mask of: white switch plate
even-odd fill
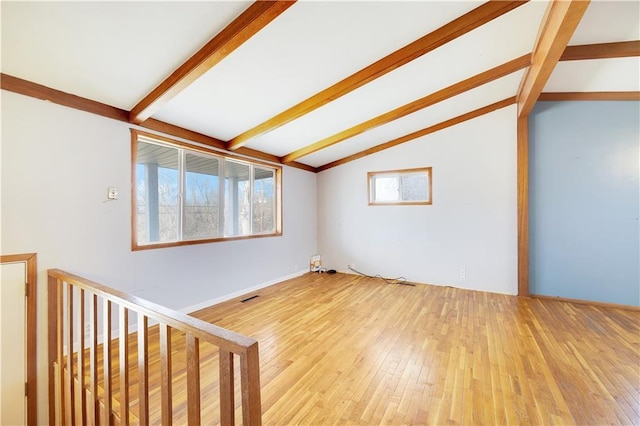
[[[113,200],[119,199],[118,198],[118,191],[117,187],[108,187],[108,199]]]

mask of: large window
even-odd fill
[[[432,170],[430,166],[426,168],[372,172],[368,172],[369,205],[427,205],[432,204]]]
[[[133,249],[139,249],[252,237],[281,235],[280,202],[280,190],[281,168],[227,156],[208,150],[132,130],[133,176]]]

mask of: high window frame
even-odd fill
[[[282,166],[228,154],[131,128],[131,246],[133,251],[205,243],[278,236],[282,236]],[[155,148],[156,154],[148,154],[149,148]]]
[[[368,172],[367,174],[368,196],[368,205],[373,206],[408,205],[430,205],[433,203],[432,184],[432,167],[422,167],[418,168]]]

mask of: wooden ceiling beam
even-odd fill
[[[52,88],[6,74],[0,73],[0,89],[41,100],[123,122],[128,123],[129,111],[57,90]],[[149,119],[137,126],[152,130],[175,137],[202,144],[220,151],[226,151],[224,141],[168,123],[153,119]],[[233,152],[252,158],[281,164],[279,157],[259,151],[247,148]],[[316,168],[297,162],[293,162],[286,165],[306,171],[316,172]]]
[[[632,91],[630,92],[544,92],[540,94],[538,101],[640,101],[640,91]]]
[[[559,60],[561,61],[583,60],[604,59],[630,57],[635,57],[640,56],[640,39],[634,41],[618,42],[581,45],[567,46]]]
[[[530,65],[530,55],[527,54],[501,65],[440,90],[424,97],[364,122],[295,151],[282,157],[282,162],[287,163],[321,150],[379,126],[401,118],[417,111],[465,92],[527,67]]]
[[[233,151],[244,145],[251,139],[274,130],[362,86],[455,39],[524,4],[528,1],[506,1],[494,0],[486,3],[383,58],[288,109],[237,136],[229,141],[227,148]]]
[[[508,106],[516,103],[516,97],[511,97],[470,112],[414,132],[387,142],[367,149],[357,153],[335,161],[319,167],[315,170],[319,172],[341,165],[390,148],[407,142],[415,139],[444,129]]]
[[[532,55],[532,61],[531,65],[525,74],[519,88],[517,97],[518,101],[518,117],[528,116],[560,58],[564,52],[568,43],[589,5],[589,0],[553,0],[549,5],[545,14]]]
[[[222,60],[294,4],[296,0],[278,1],[261,1],[256,1],[239,16],[212,39],[136,105],[130,112],[129,121],[139,124],[149,118],[163,106],[188,86]]]
[[[128,121],[128,111],[85,98],[64,92],[36,83],[6,74],[0,73],[0,89],[42,100],[91,113],[120,121]]]

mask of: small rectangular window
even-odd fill
[[[132,249],[138,249],[263,236],[281,235],[280,167],[251,161],[132,130],[133,216],[133,229]]]
[[[374,172],[368,172],[369,205],[428,205],[432,204],[432,167],[423,168]]]

